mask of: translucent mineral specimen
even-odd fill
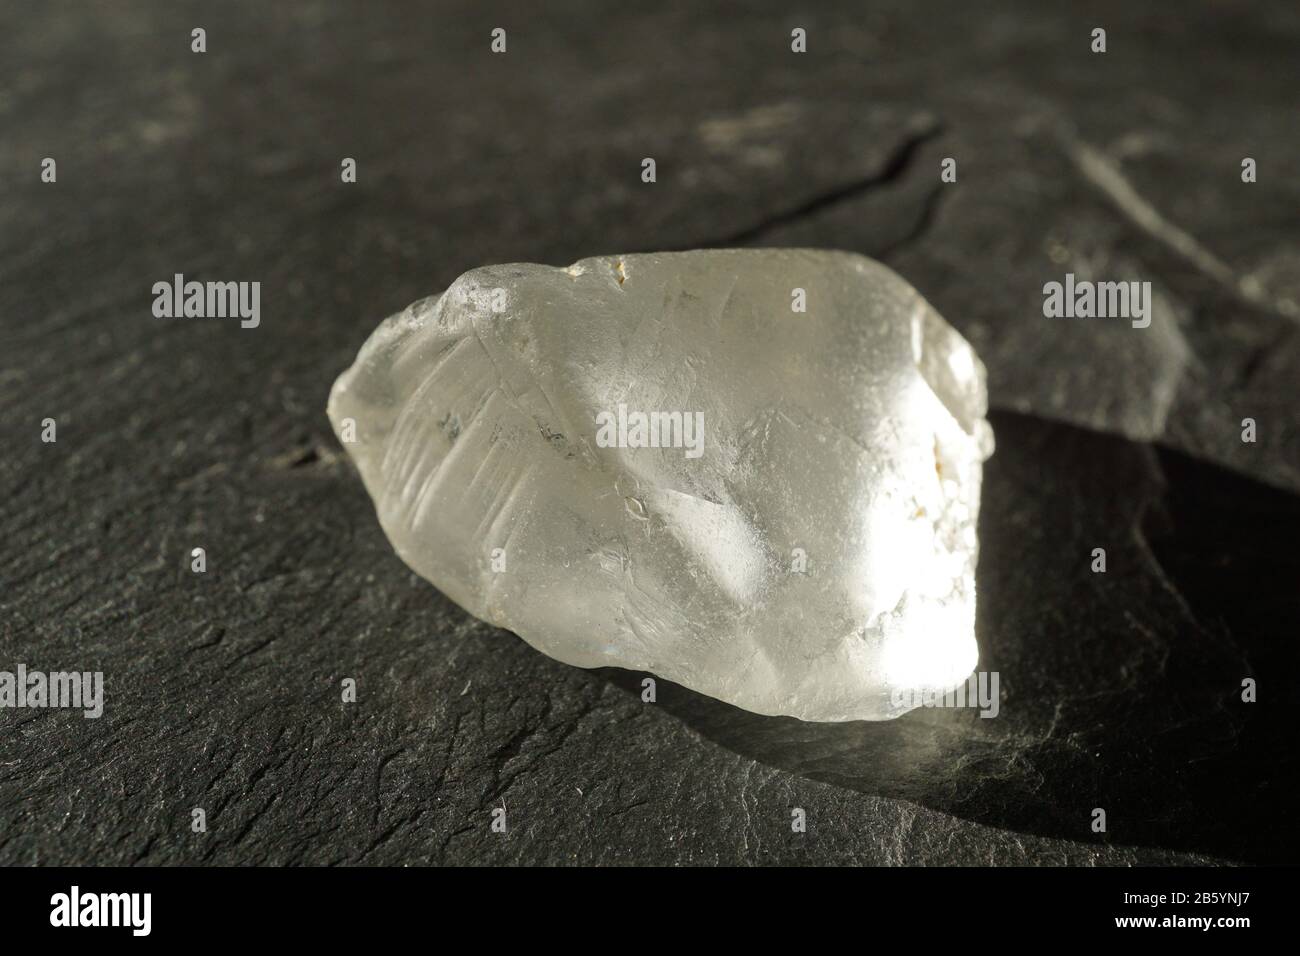
[[[974,575],[982,462],[992,450],[983,367],[969,345],[901,277],[874,261],[847,253],[805,250],[730,250],[592,258],[563,269],[531,264],[498,265],[468,271],[441,295],[420,301],[382,323],[332,389],[327,412],[375,503],[381,525],[404,562],[462,606],[564,663],[645,670],[752,711],[823,721],[889,718],[964,682],[976,664]]]

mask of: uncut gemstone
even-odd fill
[[[581,667],[615,666],[649,672],[747,710],[819,721],[890,718],[965,681],[976,665],[975,576],[982,463],[992,451],[984,368],[970,346],[904,279],[876,261],[844,252],[771,249],[600,256],[563,268],[521,263],[478,268],[381,323],[331,390],[328,415],[374,502],[381,526],[401,559],[468,612],[512,632],[554,659]]]

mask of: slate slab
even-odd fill
[[[420,12],[399,2],[13,6],[0,12],[0,500],[0,668],[103,670],[108,704],[98,721],[61,711],[0,709],[0,863],[1075,863],[1294,861],[1300,841],[1286,796],[1295,789],[1300,421],[1297,415],[1300,167],[1294,112],[1300,9],[1276,4],[1180,3],[1177,13],[1105,1],[1083,15],[1039,4],[707,5],[439,4]],[[593,254],[740,244],[837,246],[885,259],[973,341],[988,365],[999,450],[986,466],[979,634],[984,665],[1002,675],[999,717],[927,709],[890,724],[820,726],[750,715],[661,683],[656,704],[642,703],[638,675],[569,669],[469,617],[405,569],[385,542],[359,482],[334,445],[323,411],[329,385],[379,319],[487,261],[569,262]],[[1157,301],[1153,327],[1043,318],[1042,285],[1067,273],[1151,281]],[[262,324],[154,318],[151,287],[174,276],[261,282]],[[808,29],[808,54],[790,53],[792,27]],[[491,808],[507,808],[509,832],[490,832]],[[939,182],[942,158],[957,158],[958,182]],[[494,26],[508,29],[507,53],[488,50]],[[1089,571],[1092,548],[1107,548],[1107,574]],[[1089,51],[1093,27],[1108,29],[1108,52]],[[1240,181],[1241,158],[1257,159],[1258,183]],[[207,549],[207,573],[190,572],[191,548]],[[57,159],[57,183],[40,182],[42,158]],[[340,182],[342,158],[357,159],[357,183]],[[657,183],[639,180],[645,156],[657,158]],[[792,808],[806,810],[808,833],[791,833]],[[1258,679],[1258,703],[1241,702],[1245,677]],[[1258,422],[1258,442],[1240,441],[1244,417]],[[207,53],[190,52],[196,26],[207,29]],[[57,443],[40,441],[44,418],[57,420]],[[1089,828],[1095,807],[1107,809],[1107,833]],[[343,679],[357,680],[358,702],[341,701]],[[206,811],[208,832],[191,832],[194,807]]]

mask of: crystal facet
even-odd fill
[[[889,718],[964,682],[976,664],[974,573],[981,465],[992,449],[983,366],[967,342],[908,284],[885,266],[855,254],[809,250],[721,250],[592,258],[563,269],[527,263],[470,270],[441,295],[422,300],[382,323],[334,386],[327,412],[375,503],[381,525],[404,562],[463,607],[559,660],[582,667],[615,666],[648,671],[751,711],[824,721]]]

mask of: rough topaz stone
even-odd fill
[[[820,721],[889,718],[964,682],[977,663],[974,585],[982,463],[992,451],[983,366],[971,348],[909,284],[883,265],[854,254],[809,250],[723,250],[591,258],[564,269],[521,263],[478,268],[382,323],[332,388],[328,414],[375,503],[380,523],[403,561],[471,613],[515,633],[554,659],[582,667],[616,666],[647,671],[748,710]]]

